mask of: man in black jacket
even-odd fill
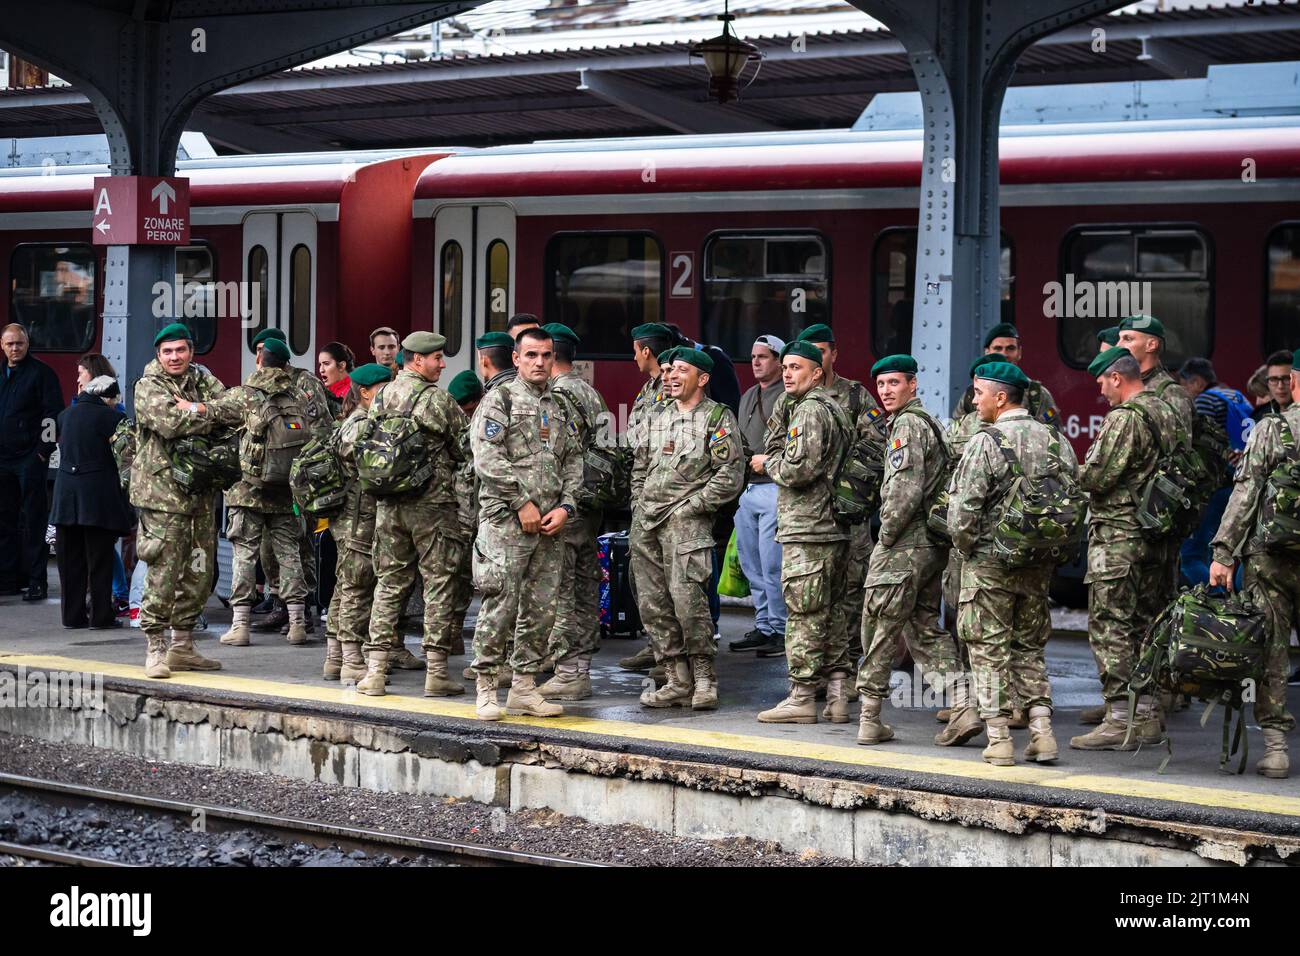
[[[8,324],[0,332],[0,345],[6,360],[0,371],[0,481],[19,486],[19,522],[0,525],[0,583],[0,593],[15,593],[21,587],[26,587],[25,601],[41,601],[47,597],[47,572],[48,552],[45,540],[47,521],[47,464],[55,446],[57,416],[64,406],[57,378],[49,367],[29,354],[29,337],[22,325]]]

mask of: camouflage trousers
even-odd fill
[[[1265,553],[1247,555],[1242,586],[1268,614],[1269,634],[1263,661],[1263,670],[1254,705],[1255,722],[1262,728],[1291,732],[1295,726],[1294,718],[1286,709],[1286,697],[1289,665],[1288,648],[1292,622],[1300,605],[1300,563]]]
[[[1088,570],[1084,580],[1089,589],[1089,641],[1097,664],[1104,700],[1109,701],[1127,701],[1127,688],[1146,627],[1168,604],[1167,569],[1164,545],[1140,539],[1100,541],[1092,537],[1088,549]]]
[[[449,651],[455,588],[456,572],[467,544],[462,538],[456,516],[442,507],[421,499],[393,496],[378,501],[373,551],[376,580],[372,612],[365,647],[367,651],[391,648],[401,643],[397,628],[418,569],[423,581],[424,612],[422,645],[425,650]]]
[[[1045,648],[1051,632],[1048,593],[1053,567],[1047,566],[1010,569],[996,563],[962,561],[958,602],[958,629],[961,645],[968,651],[980,716],[984,719],[1011,715],[1013,699],[1023,707],[1052,706],[1050,685],[1045,662]]]
[[[942,595],[944,606],[944,623],[950,633],[954,634],[960,661],[965,668],[970,669],[970,657],[961,634],[958,617],[959,611],[959,597],[962,586],[962,572],[964,560],[960,552],[954,548],[949,551],[948,561],[942,576]]]
[[[833,675],[846,676],[852,672],[854,663],[850,658],[844,594],[847,581],[844,569],[851,547],[848,541],[825,542],[788,542],[783,544],[781,577],[782,591],[788,614],[785,644],[790,680],[802,684],[815,684],[819,678]]]
[[[327,634],[345,642],[364,642],[367,637],[372,612],[376,578],[369,542],[352,542],[352,524],[345,515],[331,520],[331,532],[335,539],[338,552],[335,587],[329,610]]]
[[[473,582],[482,595],[474,636],[475,670],[480,674],[495,674],[504,663],[519,675],[540,673],[554,623],[564,543],[561,537],[524,533],[513,513],[500,518],[481,521],[472,554]],[[511,639],[515,643],[507,661],[507,652]]]
[[[565,537],[553,628],[549,640],[549,653],[558,661],[596,652],[599,645],[599,593],[601,574],[595,539],[601,523],[601,514],[580,513],[574,518],[579,527]]]
[[[463,633],[464,624],[474,593],[472,566],[472,557],[473,549],[472,545],[464,548],[461,559],[457,566],[454,584],[454,593],[448,639],[451,644]]]
[[[180,630],[192,630],[211,591],[214,568],[215,522],[211,500],[198,514],[190,515],[138,509],[137,557],[148,565],[140,612],[140,628],[147,633],[157,634],[170,627]]]
[[[714,656],[713,627],[706,590],[711,577],[713,556],[712,517],[680,517],[673,515],[653,529],[647,529],[634,521],[629,537],[631,570],[636,582],[638,609],[657,662],[689,656]]]
[[[299,538],[299,561],[308,597],[314,601],[318,586],[318,572],[314,536],[315,518],[302,520],[302,533]],[[283,590],[280,586],[280,562],[276,555],[269,539],[263,538],[259,554],[265,580],[268,588],[283,597]]]
[[[848,645],[847,654],[851,664],[856,665],[858,659],[864,652],[861,642],[861,626],[864,600],[863,587],[873,545],[869,520],[851,527],[846,560],[845,588],[841,603],[841,609],[844,619]]]
[[[954,639],[938,623],[942,572],[947,560],[947,549],[936,547],[888,547],[878,543],[871,554],[864,590],[862,641],[867,650],[857,675],[857,687],[864,696],[883,699],[889,696],[889,680],[898,635],[902,634],[918,668],[935,689],[944,689],[960,671]]]
[[[226,535],[233,548],[231,604],[235,606],[251,606],[257,602],[256,585],[256,567],[260,547],[267,541],[279,565],[279,595],[286,603],[305,602],[308,592],[301,559],[301,542],[303,538],[303,518],[291,513],[266,513],[252,508],[230,507]]]

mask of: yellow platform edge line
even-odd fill
[[[1033,786],[1065,791],[1087,791],[1126,797],[1168,801],[1240,811],[1300,817],[1300,798],[1215,787],[1205,787],[1146,779],[1131,779],[1037,766],[994,767],[981,762],[904,753],[883,748],[848,747],[753,735],[572,716],[553,718],[505,717],[502,723],[602,735],[610,737],[731,750],[857,766]],[[177,672],[167,681],[158,683],[159,690],[179,686],[228,691],[300,703],[315,702],[350,706],[375,711],[474,719],[474,705],[445,699],[401,696],[367,697],[354,690],[241,677],[222,672]],[[145,680],[143,667],[59,656],[18,654],[0,651],[1,664],[41,669],[95,673],[110,677]]]

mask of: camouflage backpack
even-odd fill
[[[167,454],[172,466],[171,477],[187,494],[198,494],[213,490],[227,490],[240,480],[241,474],[238,434],[234,430],[222,429],[211,433],[182,437],[168,443]]]
[[[111,449],[117,466],[120,486],[124,492],[129,492],[130,474],[137,449],[137,439],[134,419],[128,417],[119,422],[110,440]]]
[[[1268,478],[1260,505],[1258,521],[1260,544],[1271,554],[1300,554],[1300,452],[1284,417],[1278,416],[1288,456],[1273,469]]]
[[[1150,412],[1137,403],[1131,401],[1122,406],[1135,410],[1150,432],[1160,455],[1157,468],[1137,493],[1137,519],[1145,537],[1151,540],[1162,540],[1172,536],[1184,537],[1195,525],[1199,509],[1195,502],[1202,496],[1197,486],[1199,470],[1190,467],[1188,459],[1196,457],[1193,452],[1176,447],[1170,447]]]
[[[1184,590],[1148,627],[1128,688],[1130,722],[1126,743],[1132,736],[1137,697],[1165,692],[1191,694],[1208,703],[1200,722],[1204,727],[1215,704],[1222,703],[1225,709],[1220,767],[1223,771],[1230,756],[1242,749],[1237,774],[1243,773],[1247,757],[1243,727],[1245,692],[1261,678],[1267,637],[1267,620],[1262,610],[1248,596],[1237,594],[1226,595],[1203,584]],[[1237,712],[1236,732],[1229,741],[1233,710]],[[1163,772],[1172,754],[1172,746],[1157,772]]]
[[[839,463],[831,478],[832,492],[832,507],[836,520],[843,524],[856,525],[868,520],[880,506],[880,490],[883,479],[883,442],[866,441],[858,442],[856,432],[854,406],[861,407],[856,393],[862,388],[858,384],[850,398],[850,412],[846,413],[834,399],[827,395],[816,393],[810,396],[828,409],[845,439],[846,447]]]
[[[1003,498],[992,536],[995,551],[1000,560],[1011,569],[1049,562],[1057,565],[1071,560],[1079,548],[1085,527],[1086,503],[1076,480],[1068,471],[1056,468],[1049,475],[1032,477],[1026,475],[1012,445],[1002,431],[995,427],[987,430],[1007,462],[1010,472],[1010,484]],[[1048,450],[1055,461],[1060,462],[1060,447],[1057,433],[1053,430]]]
[[[240,463],[244,480],[258,488],[288,486],[294,461],[310,439],[309,420],[298,396],[288,389],[272,393],[262,392],[264,400],[253,419],[246,425],[240,445]]]
[[[583,480],[576,496],[576,506],[585,511],[597,511],[609,508],[628,508],[631,501],[631,478],[633,458],[632,450],[611,434],[613,445],[603,445],[597,437],[585,451],[583,459]],[[598,423],[588,422],[580,404],[561,389],[553,389],[554,396],[570,417],[571,428],[577,433],[581,429],[590,435],[595,431]],[[507,415],[510,410],[511,400],[508,392],[501,392]]]
[[[429,452],[426,432],[417,425],[411,414],[420,397],[432,383],[417,383],[407,400],[396,408],[384,408],[380,416],[371,415],[362,423],[355,445],[355,456],[360,484],[363,491],[380,497],[404,494],[421,490],[433,476],[435,464]]]
[[[295,504],[301,512],[327,517],[339,513],[347,502],[350,482],[338,454],[340,429],[336,427],[328,436],[312,439],[304,446],[300,455],[294,460],[290,473],[289,483]]]

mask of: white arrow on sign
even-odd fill
[[[151,192],[151,198],[157,201],[160,215],[166,215],[168,211],[168,207],[169,200],[175,201],[176,197],[175,191],[165,180],[157,184]]]
[[[109,231],[110,227],[107,221],[105,220],[99,222],[95,224],[95,228],[103,234]]]

